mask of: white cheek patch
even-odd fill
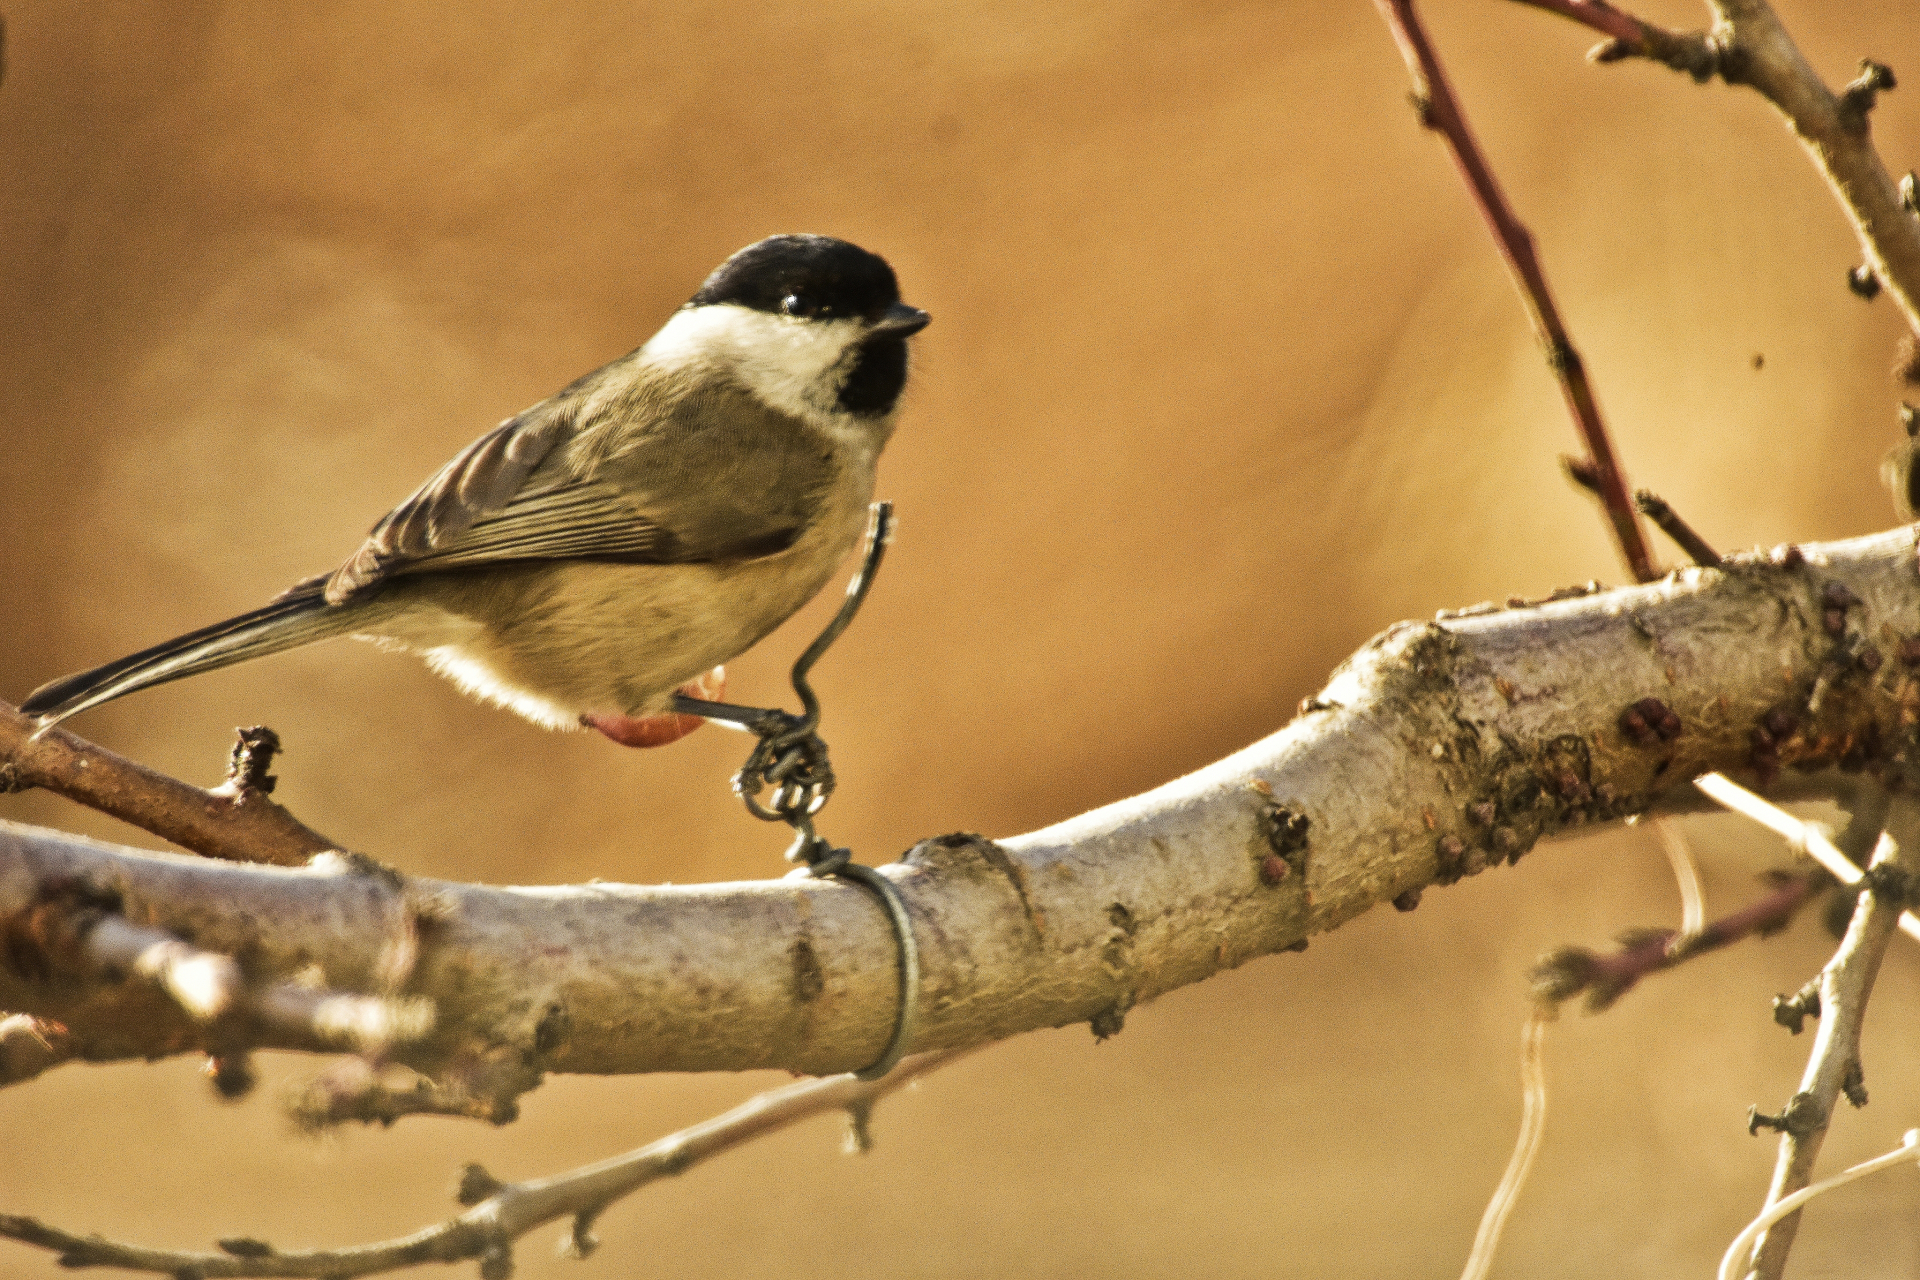
[[[837,425],[847,416],[837,401],[863,328],[857,320],[806,320],[770,314],[734,304],[720,304],[679,310],[642,349],[643,358],[668,368],[697,363],[718,364],[733,373],[747,389],[773,409],[824,426]]]

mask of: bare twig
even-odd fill
[[[565,1251],[584,1257],[598,1245],[591,1231],[594,1219],[610,1205],[655,1180],[674,1175],[749,1140],[826,1111],[843,1110],[858,1122],[878,1099],[963,1055],[958,1051],[909,1057],[879,1081],[860,1082],[848,1074],[806,1081],[762,1094],[733,1110],[621,1156],[550,1177],[522,1183],[502,1183],[472,1164],[461,1181],[459,1200],[472,1207],[456,1217],[406,1237],[354,1248],[285,1252],[251,1239],[222,1240],[220,1254],[156,1250],[58,1230],[26,1217],[0,1216],[0,1235],[57,1252],[65,1267],[111,1266],[129,1270],[216,1280],[227,1277],[324,1277],[340,1280],[422,1264],[480,1258],[486,1280],[503,1280],[511,1273],[512,1242],[537,1226],[568,1216],[574,1220]]]
[[[462,1053],[429,1077],[388,1062],[386,1056],[342,1058],[288,1099],[289,1116],[299,1129],[310,1134],[351,1122],[388,1125],[407,1115],[437,1115],[472,1119],[498,1125],[518,1119],[520,1096],[541,1084],[542,1074],[517,1045],[497,1045]]]
[[[162,931],[134,925],[109,915],[88,931],[85,946],[88,956],[108,975],[124,974],[150,981],[171,995],[194,1020],[205,1023],[241,1021],[262,1023],[287,1036],[305,1036],[319,1044],[337,1048],[381,1048],[396,1041],[416,1038],[432,1028],[431,1006],[420,1000],[391,1001],[281,983],[253,990],[231,957],[200,950]]]
[[[1805,822],[1720,774],[1705,774],[1695,780],[1695,785],[1723,806],[1756,821],[1786,838],[1796,850],[1803,850],[1844,886],[1852,887],[1861,883],[1865,874],[1829,837],[1819,825]],[[1920,921],[1911,910],[1900,914],[1898,928],[1920,942]]]
[[[271,751],[262,752],[257,778],[248,782],[255,752],[236,747],[233,772],[224,786],[209,791],[173,779],[57,728],[35,739],[36,722],[0,702],[0,792],[40,787],[115,817],[197,853],[221,859],[299,865],[318,852],[339,847],[303,824],[265,794],[271,787],[261,783]]]
[[[239,797],[250,793],[269,794],[276,788],[277,780],[270,772],[273,759],[283,748],[277,733],[264,725],[237,729],[235,744],[231,752],[227,779],[211,793],[228,797]]]
[[[1868,117],[1878,93],[1893,87],[1893,74],[1882,65],[1863,59],[1858,77],[1836,96],[1812,69],[1766,0],[1708,0],[1716,18],[1712,31],[1680,34],[1665,31],[1595,0],[1518,0],[1566,16],[1611,37],[1590,54],[1597,62],[1648,56],[1703,80],[1717,73],[1727,84],[1752,86],[1784,115],[1849,217],[1867,260],[1861,271],[1888,288],[1914,332],[1920,333],[1920,226],[1871,142]]]
[[[1569,479],[1574,483],[1596,497],[1602,496],[1602,486],[1597,469],[1590,461],[1562,454],[1560,460]]]
[[[1859,1040],[1864,1015],[1884,953],[1920,869],[1920,802],[1896,794],[1885,832],[1865,876],[1865,887],[1846,935],[1820,978],[1821,1020],[1799,1090],[1777,1116],[1751,1115],[1749,1128],[1772,1127],[1781,1133],[1780,1148],[1766,1204],[1773,1206],[1806,1186],[1838,1100],[1843,1094],[1856,1108],[1867,1102]],[[1782,1274],[1798,1225],[1798,1213],[1787,1213],[1765,1230],[1754,1247],[1751,1274],[1761,1280],[1776,1280]]]
[[[168,931],[134,923],[119,913],[119,902],[112,894],[72,882],[51,887],[31,907],[11,913],[0,925],[7,963],[20,973],[57,985],[97,978],[109,983],[140,982],[167,996],[201,1030],[200,1046],[223,1061],[243,1053],[264,1036],[281,1043],[303,1041],[315,1049],[377,1050],[427,1034],[433,1023],[432,1006],[421,999],[389,999],[336,992],[294,982],[252,982],[231,956],[193,946]]]
[[[1470,191],[1511,272],[1590,458],[1601,498],[1623,558],[1638,582],[1649,582],[1659,575],[1643,537],[1623,474],[1617,463],[1581,358],[1560,317],[1528,230],[1513,212],[1478,147],[1470,127],[1449,86],[1435,52],[1409,0],[1375,0],[1393,33],[1414,83],[1413,98],[1424,125],[1444,136]]]
[[[1920,224],[1903,206],[1898,188],[1872,144],[1868,120],[1876,92],[1893,86],[1893,75],[1880,65],[1863,59],[1859,76],[1836,96],[1815,73],[1765,0],[1713,0],[1716,39],[1724,46],[1720,69],[1725,80],[1752,85],[1786,117],[1852,221],[1868,266],[1902,310],[1910,328],[1920,333]]]
[[[1544,1039],[1547,1025],[1558,1016],[1552,1006],[1536,1004],[1523,1026],[1521,1069],[1523,1092],[1523,1113],[1515,1148],[1500,1183],[1485,1210],[1470,1255],[1462,1273],[1462,1280],[1483,1280],[1489,1274],[1507,1222],[1525,1184],[1543,1137],[1547,1103],[1547,1091],[1544,1070]]]
[[[1638,56],[1658,61],[1704,82],[1718,70],[1719,50],[1705,32],[1676,33],[1626,13],[1601,0],[1517,0],[1517,2],[1566,16],[1610,37],[1589,51],[1588,57],[1595,62],[1610,62]]]
[[[1736,1237],[1724,1255],[1718,1273],[1718,1280],[1735,1280],[1739,1264],[1746,1260],[1755,1239],[1779,1220],[1791,1214],[1797,1214],[1804,1205],[1816,1197],[1860,1178],[1903,1163],[1913,1162],[1920,1153],[1920,1129],[1909,1129],[1904,1135],[1899,1148],[1849,1168],[1831,1178],[1804,1188],[1768,1207]]]
[[[1649,974],[1660,972],[1750,936],[1767,936],[1785,927],[1802,907],[1831,881],[1819,873],[1811,875],[1783,875],[1772,890],[1750,906],[1705,925],[1693,932],[1658,929],[1632,930],[1623,937],[1621,950],[1602,956],[1584,948],[1565,947],[1548,954],[1535,965],[1529,976],[1536,998],[1555,1006],[1584,992],[1589,1012],[1603,1012]]]
[[[1649,518],[1679,546],[1698,565],[1715,568],[1723,562],[1721,556],[1672,509],[1671,505],[1654,493],[1644,489],[1636,492],[1635,500],[1638,510]]]

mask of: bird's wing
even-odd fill
[[[630,359],[615,363],[476,439],[375,526],[360,550],[327,579],[328,603],[345,603],[395,576],[536,560],[577,559],[659,564],[739,560],[785,550],[812,515],[833,473],[832,454],[798,422],[767,409],[745,393],[694,395],[637,391]]]

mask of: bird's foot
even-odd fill
[[[686,736],[706,723],[706,716],[675,711],[651,716],[633,717],[615,713],[588,713],[581,716],[581,723],[600,732],[613,741],[622,745],[639,748],[664,746]],[[717,699],[725,690],[725,668],[718,666],[676,691],[676,705],[679,698],[699,700]]]

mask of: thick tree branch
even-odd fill
[[[1711,31],[1677,34],[1641,21],[1598,0],[1517,0],[1521,3],[1561,14],[1609,36],[1589,57],[1605,62],[1640,56],[1663,62],[1702,81],[1716,74],[1729,84],[1751,86],[1781,112],[1825,178],[1853,224],[1871,277],[1887,288],[1916,334],[1920,334],[1920,221],[1903,204],[1901,193],[1872,144],[1868,118],[1878,92],[1895,87],[1891,70],[1863,59],[1859,76],[1836,96],[1812,69],[1766,0],[1709,0],[1716,19]]]
[[[1375,0],[1394,35],[1414,83],[1413,98],[1423,124],[1445,138],[1471,194],[1513,276],[1549,364],[1560,383],[1567,406],[1586,447],[1594,483],[1623,556],[1636,581],[1647,582],[1658,576],[1622,471],[1617,463],[1580,355],[1562,321],[1526,226],[1517,218],[1481,152],[1410,0]]]
[[[594,1220],[606,1207],[658,1178],[672,1176],[744,1142],[829,1110],[846,1110],[852,1129],[851,1145],[864,1150],[866,1117],[875,1101],[961,1055],[952,1052],[924,1054],[904,1061],[879,1081],[863,1082],[848,1074],[803,1082],[761,1094],[728,1112],[626,1154],[556,1176],[520,1183],[501,1183],[477,1165],[469,1165],[458,1189],[461,1203],[471,1206],[465,1213],[401,1239],[342,1249],[283,1252],[253,1238],[221,1240],[221,1254],[158,1250],[62,1231],[26,1217],[0,1215],[0,1236],[55,1251],[64,1267],[104,1266],[209,1280],[225,1277],[323,1277],[340,1280],[434,1262],[480,1258],[484,1280],[504,1280],[512,1274],[511,1244],[533,1228],[566,1216],[574,1219],[566,1252],[585,1258],[598,1244],[591,1231]]]
[[[971,835],[926,840],[886,870],[909,902],[924,953],[919,1051],[984,1043],[1031,1029],[1086,1021],[1110,1035],[1133,1004],[1335,927],[1377,904],[1518,859],[1540,836],[1637,812],[1692,808],[1688,780],[1704,771],[1871,770],[1907,748],[1920,687],[1906,664],[1878,657],[1920,630],[1911,529],[1678,572],[1658,583],[1503,610],[1490,605],[1388,630],[1349,660],[1303,716],[1275,735],[1186,779],[1033,834],[996,843]],[[886,1042],[894,1015],[896,959],[892,935],[872,896],[855,887],[809,880],[698,886],[504,889],[400,878],[342,857],[288,869],[138,852],[14,825],[0,831],[0,920],[34,910],[52,886],[80,884],[113,896],[128,919],[246,961],[262,982],[304,972],[336,991],[422,995],[436,1007],[432,1033],[391,1050],[393,1060],[432,1076],[480,1072],[505,1119],[513,1096],[548,1071],[596,1073],[777,1067],[820,1074],[860,1067]],[[0,1007],[62,1023],[83,1059],[141,1057],[205,1047],[202,1030],[171,1001],[121,983],[48,982],[0,965]],[[392,977],[394,937],[417,937],[404,981]],[[312,1047],[265,1027],[256,1047]]]
[[[0,702],[0,792],[40,787],[115,817],[197,853],[216,858],[293,866],[338,845],[301,823],[268,796],[271,779],[265,778],[266,760],[278,746],[257,737],[267,730],[243,730],[226,784],[210,791],[173,779],[56,727],[35,740],[36,721]]]
[[[431,1025],[431,1008],[418,999],[400,1001],[334,992],[304,982],[252,982],[234,957],[196,947],[166,931],[127,920],[113,896],[74,882],[55,883],[28,909],[10,914],[1,933],[9,968],[45,984],[110,985],[125,991],[137,984],[171,1000],[185,1018],[203,1027],[209,1048],[217,1052],[243,1047],[269,1028],[278,1037],[323,1048],[380,1050],[399,1040],[418,1039]]]

